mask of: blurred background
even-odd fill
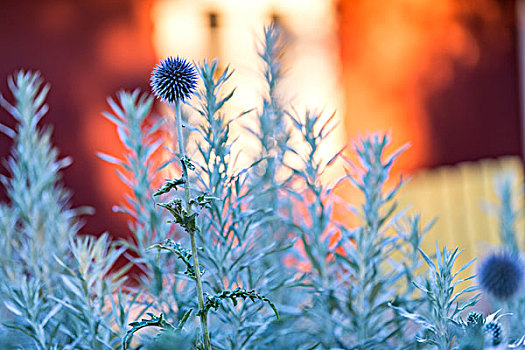
[[[34,0],[2,0],[0,4],[0,92],[11,100],[6,81],[8,76],[18,69],[39,70],[51,87],[48,102],[50,110],[43,123],[53,125],[55,143],[62,155],[72,156],[75,163],[64,171],[64,182],[74,193],[74,206],[90,205],[96,209],[96,215],[86,218],[84,232],[98,234],[107,230],[115,237],[128,235],[126,217],[112,212],[112,206],[123,201],[124,188],[111,165],[98,159],[95,153],[122,154],[115,127],[100,114],[108,108],[106,99],[120,89],[141,89],[148,92],[149,74],[159,58],[180,55],[196,61],[216,57],[236,70],[233,83],[240,86],[230,107],[237,112],[260,105],[261,75],[256,49],[264,25],[274,22],[282,28],[287,44],[284,60],[287,76],[283,87],[284,97],[298,109],[318,108],[330,113],[335,110],[339,124],[327,152],[334,152],[357,137],[376,130],[391,131],[395,146],[411,142],[411,148],[401,157],[398,170],[413,177],[399,200],[404,205],[410,205],[428,220],[438,215],[440,220],[426,241],[432,247],[436,238],[450,246],[460,245],[468,249],[464,260],[479,253],[479,242],[497,242],[498,226],[482,209],[482,199],[494,199],[493,178],[503,169],[515,174],[517,190],[521,190],[523,139],[525,43],[525,2],[520,0],[362,0]],[[6,158],[11,147],[9,138],[0,135],[0,157]],[[14,123],[5,110],[0,110],[0,122],[10,126]]]

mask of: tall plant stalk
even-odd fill
[[[157,204],[170,211],[174,219],[168,222],[180,225],[190,236],[191,252],[169,239],[153,245],[149,249],[167,250],[176,255],[186,266],[185,274],[195,281],[199,309],[197,314],[200,318],[202,336],[199,349],[211,350],[211,343],[208,328],[208,313],[212,308],[216,311],[220,308],[224,300],[231,300],[234,306],[244,303],[247,298],[253,302],[260,301],[269,304],[278,319],[279,315],[275,306],[268,298],[252,289],[248,290],[237,285],[237,289],[229,290],[230,285],[214,290],[215,294],[211,295],[203,292],[203,283],[197,248],[197,239],[202,239],[200,235],[196,237],[204,225],[205,219],[198,223],[197,216],[204,213],[196,209],[210,209],[213,213],[214,202],[223,200],[208,194],[208,188],[195,197],[191,197],[189,170],[194,170],[198,167],[196,174],[198,183],[202,183],[203,179],[199,173],[203,168],[203,164],[195,163],[186,156],[181,109],[181,103],[195,93],[199,74],[192,64],[183,59],[169,57],[156,66],[152,73],[151,82],[152,90],[158,97],[171,105],[175,110],[177,135],[179,152],[178,156],[181,162],[182,178],[167,181],[160,189],[155,192],[153,196],[160,196],[173,190],[177,191],[179,186],[184,185],[183,196],[166,203]],[[192,311],[190,307],[179,321],[176,327],[167,322],[162,314],[158,317],[152,314],[149,320],[145,319],[129,324],[133,327],[127,332],[122,344],[124,349],[128,348],[132,337],[139,329],[152,326],[161,328],[170,331],[180,332]],[[203,240],[203,256],[204,262],[208,256],[206,246],[214,240],[210,237],[211,241]],[[212,80],[213,91],[230,75],[226,72],[217,84]],[[241,221],[234,220],[231,228],[234,233]],[[238,183],[239,175],[234,180],[237,194],[242,185]],[[213,75],[203,74],[203,78],[208,84]],[[200,147],[204,157],[209,160],[209,154],[205,151],[206,147]],[[231,97],[231,93],[222,100],[221,104]],[[220,280],[226,277],[221,270]],[[212,100],[216,101],[216,96],[208,96]],[[213,68],[209,67],[213,71],[217,66],[213,63]],[[205,118],[207,113],[201,113]],[[218,173],[211,173],[212,177]],[[203,230],[208,231],[205,225]]]
[[[191,246],[195,272],[195,277],[198,299],[200,319],[204,344],[206,350],[211,350],[211,344],[208,331],[207,318],[207,312],[204,311],[204,300],[201,276],[198,257],[197,247],[195,237],[195,230],[187,230],[190,236]],[[183,135],[182,114],[180,100],[174,103],[176,115],[176,124],[178,137],[179,155],[181,160],[182,174],[184,182],[185,195],[184,196],[184,205],[188,217],[192,217],[192,206],[190,200],[190,192],[187,160],[185,153]]]

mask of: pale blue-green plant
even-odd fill
[[[164,167],[168,165],[170,161],[160,164],[156,164],[153,157],[163,142],[162,138],[155,136],[165,122],[165,118],[159,118],[151,125],[147,125],[147,119],[151,112],[153,97],[141,94],[138,89],[130,93],[123,91],[119,92],[117,101],[108,97],[108,103],[113,111],[104,113],[105,117],[114,123],[117,129],[120,140],[127,151],[123,159],[99,152],[99,157],[106,161],[119,167],[116,171],[119,177],[131,190],[131,195],[126,197],[127,203],[116,207],[115,210],[129,215],[130,219],[129,223],[131,232],[133,232],[134,244],[130,246],[143,258],[147,258],[146,250],[152,243],[167,238],[170,226],[165,223],[166,219],[162,212],[158,211],[152,199],[155,178]]]
[[[213,198],[207,204],[208,208],[199,217],[201,229],[198,233],[198,243],[203,246],[202,262],[208,268],[203,277],[205,283],[215,295],[206,298],[224,298],[240,289],[249,291],[256,288],[258,292],[267,295],[280,288],[285,282],[285,276],[279,275],[274,267],[262,268],[259,259],[279,259],[278,253],[286,249],[288,245],[279,246],[278,242],[269,243],[265,247],[258,242],[265,239],[267,223],[275,221],[274,215],[269,208],[250,209],[249,205],[259,193],[256,186],[250,186],[249,175],[254,170],[253,166],[243,169],[237,169],[235,163],[236,155],[232,150],[235,146],[235,141],[230,134],[230,125],[247,113],[242,113],[236,118],[227,117],[220,108],[232,97],[233,91],[225,92],[221,91],[232,72],[227,68],[221,75],[217,71],[218,61],[204,63],[196,68],[205,86],[196,93],[199,100],[196,109],[203,119],[196,129],[200,137],[195,165],[199,175],[195,179],[201,192]],[[216,315],[216,326],[210,330],[215,333],[214,347],[221,349],[241,349],[260,348],[268,339],[261,337],[261,333],[274,318],[269,314],[260,312],[262,305],[249,302],[241,302],[237,305],[226,303],[220,303],[221,313]],[[254,294],[245,295],[249,298],[261,299]]]
[[[284,163],[285,155],[290,154],[291,122],[287,111],[289,107],[285,103],[286,97],[282,89],[282,81],[284,77],[283,59],[285,44],[282,34],[282,28],[273,24],[264,28],[262,37],[258,44],[258,54],[262,72],[263,86],[260,106],[254,108],[255,118],[247,117],[245,127],[251,135],[250,145],[256,145],[252,158],[256,168],[249,173],[249,180],[245,185],[257,194],[250,196],[248,206],[252,210],[265,210],[272,213],[272,219],[265,222],[258,230],[267,234],[260,234],[256,241],[262,251],[276,243],[285,247],[291,245],[296,239],[296,232],[283,222],[294,215],[290,195],[286,193],[287,186],[286,182],[291,170]],[[305,299],[296,292],[292,293],[288,289],[300,283],[292,277],[296,270],[284,263],[292,252],[288,248],[274,254],[262,255],[261,261],[253,268],[268,272],[279,277],[287,288],[277,288],[271,294],[272,300],[278,305],[281,312],[281,320],[272,323],[263,335],[269,348],[286,348],[301,342],[302,332],[291,324],[299,325],[297,317],[302,313],[297,307]]]
[[[224,108],[235,92],[225,88],[233,71],[228,67],[220,73],[218,61],[205,62],[195,68],[182,58],[168,59],[156,68],[152,82],[155,93],[174,106],[178,149],[164,160],[158,160],[170,126],[152,113],[153,98],[139,92],[120,92],[116,99],[108,99],[112,111],[105,116],[114,123],[126,151],[122,157],[99,155],[103,159],[119,167],[118,174],[131,193],[117,210],[129,215],[131,242],[113,244],[107,236],[78,238],[78,213],[68,206],[69,195],[60,185],[59,170],[70,161],[60,161],[50,141],[50,130],[37,127],[47,108],[44,104],[47,87],[43,87],[37,74],[20,72],[9,84],[16,100],[13,105],[0,96],[0,102],[18,121],[17,130],[1,125],[0,129],[14,140],[13,153],[7,164],[10,174],[2,179],[12,203],[0,203],[1,294],[3,326],[0,330],[1,343],[8,349],[115,349],[122,348],[173,349],[404,349],[408,348],[475,349],[506,345],[511,339],[517,348],[524,327],[509,314],[500,322],[500,312],[486,317],[471,313],[464,322],[461,313],[477,301],[473,286],[457,292],[461,274],[468,265],[457,270],[454,266],[459,250],[436,249],[435,258],[422,253],[421,241],[433,222],[424,226],[419,215],[405,215],[406,210],[398,210],[394,200],[404,180],[389,182],[392,168],[402,149],[388,154],[389,136],[372,135],[358,141],[354,147],[357,163],[337,152],[325,160],[320,150],[334,125],[332,119],[311,111],[299,114],[286,104],[279,88],[283,75],[283,46],[277,26],[266,27],[259,55],[263,64],[265,91],[249,130],[260,145],[251,165],[243,168],[236,163],[240,147],[230,133],[239,119],[250,120],[249,110],[232,117]],[[514,253],[520,250],[516,223],[521,209],[516,208],[510,182],[503,182],[499,194],[499,214],[502,240]],[[334,221],[334,207],[342,202],[333,189],[345,181],[351,182],[362,200],[358,206],[345,205],[355,220],[343,223]],[[115,263],[127,250],[126,258],[143,270],[137,288],[124,284],[126,269],[111,270]],[[345,158],[351,170],[343,181],[328,185],[322,181],[323,173],[339,158]],[[181,175],[168,180],[155,192],[159,178],[168,165]],[[519,298],[502,306],[505,312],[518,314],[524,309]],[[190,80],[164,80],[165,74],[180,69]],[[285,264],[292,257],[311,270]],[[182,117],[182,103],[187,104],[186,115],[193,111],[196,118]],[[154,336],[143,328],[158,328]],[[197,76],[203,84],[195,91]],[[137,321],[129,323],[131,312]],[[193,102],[185,101],[195,92]],[[420,275],[426,267],[428,278]]]
[[[2,124],[1,130],[13,140],[13,149],[7,163],[7,168],[10,176],[2,176],[2,182],[10,199],[10,204],[2,204],[1,235],[1,245],[4,250],[2,268],[2,302],[7,308],[7,321],[9,325],[18,324],[22,327],[29,327],[26,333],[33,341],[36,347],[46,348],[52,344],[52,338],[41,321],[50,318],[46,316],[56,307],[48,298],[49,288],[58,279],[57,268],[54,256],[63,256],[67,253],[69,240],[79,228],[76,215],[69,205],[69,193],[61,187],[59,170],[71,163],[68,157],[58,161],[58,153],[51,143],[51,128],[43,130],[37,125],[48,110],[45,99],[50,86],[43,86],[39,73],[21,71],[8,79],[8,85],[14,98],[13,105],[0,95],[0,103],[17,122],[14,130]],[[30,347],[32,343],[23,338],[20,343]],[[18,304],[22,306],[21,311],[14,306]],[[13,336],[8,332],[6,339]],[[11,322],[10,317],[14,318],[16,322]]]
[[[11,320],[4,322],[3,326],[21,333],[27,336],[27,338],[18,339],[19,344],[25,347],[41,350],[46,349],[50,349],[52,345],[57,343],[57,338],[54,331],[56,327],[49,322],[60,309],[60,305],[57,305],[48,298],[43,282],[35,278],[22,277],[17,286],[13,283],[5,286],[5,294],[7,294],[3,301],[5,306],[12,316]],[[6,334],[4,339],[9,340],[10,335]],[[16,350],[16,344],[10,345]]]
[[[408,214],[401,218],[394,227],[398,237],[396,244],[396,258],[388,260],[395,268],[400,278],[394,303],[412,312],[424,306],[424,300],[418,292],[419,291],[412,282],[421,276],[424,269],[425,260],[421,258],[420,252],[423,239],[436,222],[436,218],[423,226],[421,215],[417,214]],[[409,347],[413,345],[414,334],[415,330],[405,318],[397,317],[394,321],[399,332],[394,336],[395,342],[398,346]]]
[[[442,251],[436,243],[436,255],[435,262],[421,250],[420,252],[429,267],[428,276],[423,283],[411,282],[422,292],[427,308],[422,308],[415,312],[409,312],[403,308],[389,304],[392,308],[402,316],[418,324],[421,328],[421,333],[415,338],[418,342],[434,346],[441,350],[458,348],[458,339],[465,338],[464,330],[461,326],[460,316],[463,311],[479,302],[480,293],[474,295],[470,295],[462,302],[461,297],[477,290],[477,286],[470,286],[460,291],[456,291],[459,284],[473,279],[474,275],[459,279],[458,275],[469,267],[476,259],[471,260],[456,271],[454,265],[458,256],[461,252],[457,248],[451,251],[444,247]]]
[[[130,190],[130,195],[126,197],[127,203],[115,207],[115,211],[129,215],[129,226],[134,239],[123,244],[133,252],[127,257],[143,271],[139,277],[140,285],[132,290],[134,297],[144,310],[152,308],[162,312],[166,319],[182,320],[189,309],[196,308],[191,296],[194,291],[188,277],[174,274],[180,267],[169,255],[161,254],[151,250],[152,245],[165,242],[172,233],[167,215],[156,206],[154,196],[169,192],[175,182],[169,181],[158,191],[154,191],[159,176],[164,169],[172,163],[172,158],[162,163],[156,162],[154,156],[161,152],[160,146],[164,143],[162,137],[167,118],[155,117],[152,113],[153,98],[136,90],[132,92],[120,91],[117,100],[109,98],[108,102],[113,112],[103,114],[116,125],[120,141],[126,149],[126,155],[122,158],[100,153],[100,158],[119,167],[117,174]],[[130,332],[126,342],[130,342],[134,332]],[[148,126],[149,119],[158,119]]]
[[[120,331],[112,329],[127,323],[127,312],[133,300],[119,297],[114,300],[115,292],[123,285],[119,274],[109,273],[114,263],[123,251],[111,245],[106,236],[96,239],[75,237],[79,230],[78,210],[72,210],[68,204],[69,194],[60,184],[60,170],[70,163],[70,159],[58,160],[58,151],[51,145],[51,128],[41,129],[38,124],[48,109],[44,102],[49,86],[43,86],[39,73],[20,72],[8,81],[15,103],[11,104],[0,95],[0,103],[17,120],[17,126],[14,130],[2,125],[1,130],[12,138],[14,143],[12,154],[7,163],[10,176],[3,176],[2,181],[12,202],[0,205],[1,223],[0,245],[4,250],[1,274],[1,294],[3,326],[1,343],[7,349],[118,349],[120,341]]]
[[[35,73],[20,71],[7,81],[15,100],[13,105],[0,95],[0,103],[17,122],[15,131],[2,124],[1,130],[13,140],[14,144],[11,155],[7,161],[7,166],[10,176],[2,176],[1,180],[6,189],[11,202],[10,207],[10,218],[2,218],[7,226],[7,233],[12,232],[13,225],[17,225],[17,234],[10,237],[10,243],[17,255],[9,258],[19,261],[19,269],[46,281],[56,266],[53,255],[63,255],[67,252],[69,238],[77,232],[79,227],[75,211],[70,208],[69,203],[70,194],[61,185],[59,171],[71,163],[70,158],[58,159],[58,153],[51,143],[51,128],[42,129],[37,125],[49,108],[44,102],[49,89],[49,85],[43,85],[39,73]]]
[[[351,209],[359,220],[357,228],[342,230],[342,238],[337,245],[344,251],[337,254],[341,267],[347,272],[344,278],[348,289],[337,297],[343,301],[341,316],[347,322],[341,322],[342,328],[341,334],[348,335],[343,342],[348,347],[353,346],[360,349],[377,348],[393,342],[392,338],[400,331],[400,326],[388,306],[388,302],[396,298],[399,292],[396,288],[404,274],[397,270],[392,262],[398,243],[398,237],[387,233],[403,214],[403,210],[396,213],[397,206],[394,197],[404,182],[402,178],[389,189],[387,183],[393,165],[405,146],[388,155],[386,149],[390,141],[386,135],[372,135],[356,143],[354,148],[359,162],[358,164],[347,159],[347,163],[353,170],[346,178],[362,193],[363,201],[360,207]]]
[[[517,253],[521,251],[520,243],[518,243],[517,230],[517,226],[518,220],[523,216],[523,207],[518,204],[522,199],[522,189],[517,189],[515,176],[508,173],[496,177],[494,181],[495,193],[497,197],[498,204],[491,207],[495,209],[499,224],[499,234],[501,242],[507,250]]]
[[[127,313],[133,304],[125,305],[127,309],[118,309],[113,299],[123,284],[127,270],[126,267],[110,274],[110,270],[124,251],[126,247],[118,247],[110,242],[106,233],[97,238],[90,236],[73,238],[69,246],[74,260],[68,264],[56,256],[56,261],[63,271],[53,294],[50,298],[64,311],[63,318],[58,325],[75,345],[74,349],[85,349],[102,350],[117,349],[120,345],[121,332],[125,330],[121,322],[115,321],[123,317],[127,323]]]
[[[289,320],[296,324],[290,332],[291,339],[313,346],[317,344],[327,348],[339,345],[336,333],[339,328],[339,319],[333,315],[337,289],[344,288],[338,275],[330,241],[339,229],[333,222],[332,214],[333,200],[333,186],[324,185],[322,177],[324,173],[337,157],[337,151],[330,160],[323,159],[319,150],[335,125],[333,121],[334,114],[324,120],[319,112],[307,111],[300,117],[297,112],[288,115],[294,130],[297,130],[297,137],[294,141],[295,147],[287,147],[288,152],[292,154],[291,161],[295,165],[287,165],[293,173],[286,184],[286,189],[290,205],[300,209],[288,213],[281,219],[289,226],[289,231],[297,235],[303,249],[293,251],[294,259],[311,267],[311,272],[297,271],[304,274],[298,282],[304,292],[294,291],[295,303],[305,305],[301,307],[302,318]]]
[[[262,304],[252,302],[259,301],[269,304],[278,318],[277,309],[269,299],[252,288],[264,278],[264,285],[268,286],[267,273],[260,276],[249,266],[260,257],[278,251],[275,244],[268,246],[264,252],[255,251],[255,241],[258,224],[264,217],[265,212],[261,210],[250,211],[243,208],[251,194],[244,191],[247,178],[246,169],[233,173],[234,159],[231,154],[232,141],[229,135],[229,125],[234,120],[225,118],[219,109],[231,98],[232,93],[221,95],[222,84],[231,76],[228,69],[215,79],[217,62],[205,63],[196,70],[204,83],[204,88],[197,94],[201,103],[196,109],[202,117],[202,122],[197,129],[201,138],[198,148],[198,159],[190,159],[186,150],[181,112],[182,98],[170,99],[170,92],[163,98],[175,105],[178,151],[182,174],[180,178],[170,180],[154,194],[164,197],[172,191],[183,190],[183,195],[158,205],[168,210],[173,217],[172,223],[178,224],[189,237],[191,250],[183,248],[181,244],[166,240],[150,247],[159,251],[167,250],[183,261],[186,268],[185,272],[195,283],[198,308],[196,315],[200,318],[201,337],[196,346],[208,349],[212,348],[237,349],[254,347],[249,343],[257,340],[254,334],[268,322],[268,315],[263,322],[255,326],[256,316],[260,313]],[[180,85],[191,92],[192,88],[185,85],[192,81],[192,68],[184,61],[179,58],[162,62],[154,73],[162,69],[162,74],[187,75],[187,79],[180,79]],[[167,330],[171,328],[161,315],[144,324]],[[217,315],[215,337],[209,337],[215,331],[209,323],[210,309],[223,311]],[[160,93],[164,91],[164,80],[152,80],[153,89]],[[142,326],[138,324],[130,332],[128,338]],[[184,316],[185,321],[190,318],[191,308]],[[126,338],[123,343],[124,349],[129,345]],[[252,327],[244,325],[252,319]],[[233,305],[225,303],[229,299]]]
[[[405,215],[395,226],[395,230],[399,237],[397,249],[399,256],[399,260],[395,259],[394,263],[398,262],[402,266],[397,269],[403,272],[406,289],[397,297],[405,303],[413,302],[417,305],[420,301],[414,294],[417,288],[411,283],[414,280],[421,274],[421,266],[425,263],[420,254],[423,239],[434,225],[437,219],[432,220],[423,226],[421,214]]]
[[[141,268],[142,272],[140,276],[141,288],[148,291],[145,295],[154,308],[163,311],[168,318],[180,319],[189,308],[194,306],[191,297],[191,286],[187,280],[173,276],[172,272],[177,268],[167,255],[154,254],[148,249],[151,245],[167,239],[173,231],[168,222],[168,217],[164,211],[159,211],[153,198],[154,187],[158,185],[160,173],[173,161],[169,159],[163,163],[157,162],[155,156],[161,152],[163,127],[166,123],[166,118],[156,116],[152,114],[153,98],[136,90],[132,92],[119,92],[117,100],[107,98],[112,111],[104,114],[117,128],[120,141],[127,153],[121,158],[99,153],[100,158],[118,167],[117,174],[130,191],[130,195],[126,195],[127,203],[118,206],[114,209],[129,216],[129,227],[133,236],[133,240],[123,242],[133,253],[127,256],[135,265]],[[170,190],[169,181],[157,194]],[[150,119],[155,121],[148,123]]]
[[[264,28],[263,38],[259,44],[258,55],[262,64],[264,83],[264,92],[262,98],[262,105],[257,112],[254,123],[244,126],[255,138],[258,144],[259,155],[256,160],[261,160],[257,165],[256,172],[252,178],[253,186],[259,187],[262,191],[252,206],[267,208],[277,212],[282,209],[286,210],[286,198],[280,195],[280,190],[284,180],[283,173],[286,169],[283,165],[283,160],[288,148],[290,133],[287,121],[287,113],[283,101],[283,96],[280,91],[283,77],[283,70],[282,57],[284,53],[284,44],[281,33],[281,29],[276,25],[270,25]],[[285,233],[275,221],[269,227],[271,234],[264,239],[270,242],[274,240],[285,241]]]
[[[394,196],[402,184],[402,180],[387,192],[386,182],[393,164],[401,149],[390,156],[385,155],[388,137],[371,136],[355,146],[361,166],[358,177],[348,174],[349,179],[363,195],[364,201],[361,210],[349,205],[349,210],[357,215],[360,220],[358,228],[349,231],[345,225],[335,223],[332,217],[334,203],[333,186],[324,185],[321,178],[326,169],[340,156],[337,151],[330,159],[323,159],[320,155],[320,148],[334,126],[333,115],[323,123],[320,113],[307,112],[303,118],[291,116],[292,124],[302,138],[295,141],[297,148],[289,147],[289,151],[295,155],[298,166],[291,167],[293,173],[288,191],[298,205],[306,207],[300,214],[296,213],[285,220],[299,235],[304,251],[295,253],[310,264],[312,270],[301,279],[302,285],[310,289],[310,293],[302,299],[308,303],[303,312],[301,335],[295,335],[295,339],[324,348],[378,348],[406,344],[403,328],[406,323],[402,318],[392,313],[387,304],[389,300],[395,299],[398,304],[413,308],[422,303],[414,297],[413,287],[404,287],[407,280],[409,286],[421,263],[418,254],[422,239],[433,223],[421,228],[419,215],[408,217],[400,222],[403,211],[394,215],[395,209]],[[391,255],[396,252],[401,254],[400,260],[393,259]],[[395,226],[398,235],[386,233]],[[342,237],[337,238],[339,232],[343,232]],[[306,143],[306,152],[302,147]]]
[[[358,186],[366,200],[360,215],[364,226],[352,233],[342,228],[347,234],[340,243],[341,249],[348,249],[359,254],[368,249],[370,254],[361,259],[345,254],[334,260],[334,247],[329,247],[330,238],[334,236],[338,228],[331,219],[333,201],[331,197],[333,187],[322,184],[321,177],[326,169],[338,157],[337,152],[331,160],[323,159],[320,155],[320,147],[334,126],[330,117],[323,125],[320,113],[306,112],[304,118],[286,112],[281,95],[274,95],[282,76],[281,71],[282,48],[278,28],[270,27],[265,32],[264,48],[260,55],[264,63],[269,98],[265,100],[263,112],[257,115],[259,123],[257,131],[251,130],[262,146],[261,159],[271,158],[261,176],[261,188],[273,191],[271,196],[263,199],[263,205],[281,213],[282,220],[288,223],[288,232],[275,225],[270,225],[271,231],[289,239],[298,234],[305,252],[297,251],[295,255],[305,260],[312,266],[312,270],[300,283],[310,289],[310,293],[301,295],[297,291],[286,299],[296,305],[309,305],[301,311],[305,316],[294,328],[282,333],[292,334],[296,345],[303,346],[307,343],[325,347],[381,346],[385,340],[399,333],[405,322],[399,317],[392,315],[386,303],[391,298],[397,298],[400,303],[409,304],[412,287],[401,288],[401,277],[411,279],[418,265],[414,266],[423,234],[418,225],[418,219],[414,220],[417,228],[413,229],[410,235],[387,238],[385,232],[400,218],[401,214],[388,221],[395,208],[381,214],[382,207],[392,200],[401,183],[389,193],[384,194],[384,184],[396,155],[382,163],[383,152],[387,142],[371,138],[364,141],[361,148],[357,148],[365,173],[363,185]],[[354,305],[360,294],[355,288],[353,295],[340,292],[356,285],[354,277],[364,278],[362,292],[372,291],[370,303],[360,303],[361,311],[355,312]],[[389,254],[398,249],[410,252],[411,261],[396,262]],[[292,155],[300,166],[287,167],[282,162],[285,154]],[[344,243],[355,239],[351,235],[362,237],[360,246],[355,249]],[[291,170],[292,174],[285,184],[282,180],[284,170]],[[306,209],[300,212],[289,210],[298,204]],[[363,277],[364,270],[370,271],[374,278]],[[361,264],[353,273],[339,273],[354,269],[356,263]],[[294,134],[298,134],[298,139],[290,141]],[[395,270],[387,268],[397,263]],[[279,188],[285,188],[285,193],[279,192]]]

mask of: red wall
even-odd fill
[[[125,216],[112,213],[111,207],[124,199],[122,192],[124,188],[114,173],[114,168],[95,157],[97,152],[102,151],[116,155],[122,153],[114,126],[101,115],[102,111],[107,110],[106,97],[121,89],[134,89],[138,87],[148,91],[149,72],[156,61],[151,41],[152,24],[150,18],[149,1],[113,0],[83,1],[79,0],[71,1],[46,0],[28,1],[0,1],[0,92],[12,101],[6,82],[7,77],[15,71],[21,69],[39,70],[46,81],[51,84],[48,102],[50,109],[42,124],[53,125],[53,140],[63,156],[71,156],[75,163],[64,171],[64,185],[72,190],[74,206],[92,205],[96,210],[95,217],[86,217],[85,233],[99,234],[107,230],[115,236],[125,236],[128,231]],[[5,158],[9,153],[11,142],[6,136],[0,135],[0,157]],[[9,125],[15,124],[5,110],[0,109],[0,122]],[[5,192],[1,196],[5,201]],[[1,172],[6,172],[2,165]]]

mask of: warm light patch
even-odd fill
[[[159,58],[181,55],[191,60],[200,61],[207,59],[219,58],[222,66],[230,65],[235,71],[229,84],[230,88],[237,87],[234,97],[224,111],[234,117],[241,112],[255,107],[260,109],[263,90],[261,69],[262,65],[257,55],[257,44],[262,35],[263,26],[269,24],[272,18],[276,18],[283,27],[289,44],[284,59],[286,77],[282,87],[283,95],[301,114],[307,109],[324,109],[328,116],[335,110],[339,124],[322,155],[327,159],[346,142],[344,139],[342,91],[339,76],[340,67],[337,52],[336,23],[334,13],[334,2],[323,0],[280,0],[258,1],[232,0],[183,0],[179,1],[155,0],[150,14],[154,25],[154,46]],[[249,137],[241,137],[237,147],[247,152],[256,152]],[[234,126],[231,131],[233,139],[245,131],[242,128]],[[249,158],[240,156],[239,161],[240,166],[248,164]],[[335,178],[333,172],[330,177]]]
[[[425,103],[428,96],[454,82],[454,65],[475,66],[479,59],[479,49],[476,41],[460,21],[467,15],[474,15],[489,21],[497,17],[493,1],[484,0],[468,6],[457,1],[407,0],[391,2],[379,0],[356,1],[342,0],[340,6],[340,32],[347,117],[346,122],[348,134],[351,139],[375,130],[392,130],[394,143],[398,145],[410,141],[414,147],[401,159],[401,168],[408,170],[426,166],[431,153],[429,146],[428,118]]]

